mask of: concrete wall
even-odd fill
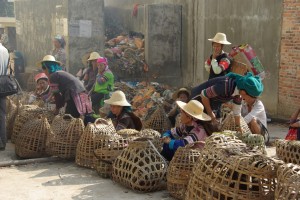
[[[55,9],[57,4],[61,2],[60,0],[15,0],[16,29],[17,49],[23,53],[26,63],[27,68],[36,69],[36,62],[42,59],[44,55],[49,54],[52,49],[52,39],[54,30],[53,25],[53,20],[55,17]]]
[[[281,42],[280,66],[279,81],[279,92],[278,113],[280,113],[281,117],[289,117],[299,108],[300,104],[300,52],[299,48],[300,42],[300,27],[299,20],[300,6],[299,1],[289,0],[285,0],[283,4],[283,14]]]
[[[104,39],[104,14],[103,10],[104,6],[104,0],[69,0],[68,3],[69,36],[68,38],[69,40],[70,72],[74,74],[77,72],[78,68],[83,67],[82,60],[81,61],[82,56],[93,51],[97,51],[103,55],[105,37]],[[76,25],[79,25],[79,33],[77,33]]]
[[[27,62],[27,69],[29,68],[34,69],[36,62],[42,59],[45,54],[50,54],[54,44],[52,42],[54,35],[59,34],[64,35],[66,40],[67,64],[71,73],[75,74],[79,68],[83,66],[81,58],[87,53],[93,51],[103,51],[104,41],[104,29],[103,12],[104,0],[91,0],[87,1],[81,0],[16,0],[15,4],[16,12],[16,18],[17,42],[18,50],[24,53],[25,58]]]
[[[232,46],[247,43],[251,45],[265,68],[267,73],[267,78],[264,80],[265,90],[261,97],[269,114],[276,117],[278,114],[278,83],[280,38],[281,32],[282,0],[229,0],[225,1],[221,0],[141,0],[125,0],[121,1],[115,0],[105,0],[105,8],[117,10],[115,17],[119,17],[120,20],[125,29],[143,32],[143,26],[136,20],[140,19],[130,16],[135,3],[139,3],[141,7],[145,4],[158,3],[173,3],[182,5],[183,8],[182,13],[182,66],[183,85],[196,85],[206,80],[208,76],[204,69],[204,62],[211,52],[211,44],[207,39],[213,37],[216,32],[223,32],[227,34],[227,38],[233,45],[226,47],[225,50],[229,52]]]

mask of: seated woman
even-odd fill
[[[41,62],[42,68],[45,74],[49,77],[50,83],[50,90],[51,94],[48,100],[49,100],[54,96],[56,107],[55,114],[59,114],[59,109],[63,107],[66,103],[65,113],[71,115],[75,118],[80,118],[78,117],[83,116],[92,112],[91,102],[90,101],[87,93],[81,81],[71,74],[65,71],[63,71],[61,65],[60,67],[60,62],[56,61],[52,55],[46,55]]]
[[[289,123],[289,131],[285,139],[288,140],[300,140],[300,120],[299,116],[300,112],[300,108],[298,108],[291,116]]]
[[[49,81],[47,75],[44,73],[38,73],[34,78],[34,79],[36,83],[36,90],[30,96],[29,102],[28,103],[30,104],[37,99],[42,99],[44,102],[49,97],[50,93]]]
[[[176,101],[176,100],[181,101],[187,103],[189,100],[190,95],[190,91],[189,91],[185,88],[181,88],[173,94],[172,98]],[[179,114],[180,110],[177,105],[176,102],[175,104],[171,110],[169,111],[168,116],[169,120],[171,121],[172,127],[175,126],[176,120],[177,115]]]
[[[192,100],[187,103],[180,101],[176,101],[177,105],[181,108],[181,123],[180,127],[173,128],[162,135],[162,140],[164,144],[161,154],[169,161],[173,158],[175,152],[180,146],[184,146],[188,144],[197,142],[201,141],[201,144],[196,144],[198,148],[203,148],[205,143],[205,138],[210,135],[214,131],[211,125],[211,117],[204,113],[204,107],[198,100]]]
[[[105,103],[110,105],[110,111],[111,113],[107,116],[112,119],[114,126],[117,131],[123,129],[135,129],[139,131],[142,129],[142,124],[139,118],[132,112],[131,107],[131,106],[126,99],[125,94],[121,91],[115,91],[114,93],[113,91],[111,98],[103,101],[105,102]]]
[[[263,104],[261,100],[257,99],[257,97],[256,96],[252,96],[248,94],[246,90],[242,89],[239,92],[243,100],[242,103],[242,107],[241,114],[244,118],[245,122],[248,124],[249,128],[253,134],[260,134],[264,136],[267,131],[267,119],[265,109]]]
[[[92,89],[91,90],[91,98],[93,109],[95,113],[98,113],[99,109],[103,106],[104,102],[103,101],[109,97],[109,93],[113,91],[114,89],[114,76],[112,72],[111,72],[109,68],[107,59],[103,57],[101,57],[97,59],[97,65],[98,73],[96,77],[96,81]]]

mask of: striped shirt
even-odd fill
[[[9,58],[9,54],[7,49],[0,43],[0,75],[7,75],[7,67]]]

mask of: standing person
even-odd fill
[[[88,60],[88,68],[84,75],[83,82],[84,80],[84,85],[87,91],[90,91],[95,83],[96,81],[96,77],[98,73],[97,61],[101,56],[96,52],[92,52],[89,57]]]
[[[0,97],[0,151],[4,151],[6,146],[7,139],[6,132],[6,123],[5,125],[6,119],[6,97]],[[0,75],[7,75],[7,68],[8,64],[9,56],[8,50],[0,43]]]
[[[94,112],[99,112],[99,108],[103,106],[104,104],[104,100],[109,98],[109,93],[113,91],[114,89],[114,76],[112,72],[110,71],[107,60],[105,57],[100,57],[97,61],[98,73],[96,77],[96,81],[93,88],[92,87],[91,98],[92,104]]]
[[[218,124],[217,118],[221,117],[220,110],[221,104],[233,100],[233,113],[235,117],[236,130],[242,132],[240,124],[241,106],[242,99],[240,95],[240,90],[244,90],[250,95],[254,97],[260,96],[263,91],[263,85],[261,81],[260,77],[256,76],[249,72],[244,76],[234,73],[230,73],[225,76],[221,77],[217,77],[209,80],[192,89],[191,98],[199,100],[204,105],[205,111],[212,119],[213,124]]]
[[[210,126],[211,122],[211,118],[203,112],[204,108],[200,101],[192,100],[187,103],[180,101],[176,101],[177,105],[181,108],[181,126],[173,128],[162,135],[163,149],[161,153],[168,161],[171,161],[176,151],[180,146],[182,147],[187,145],[193,143],[201,141],[203,143],[197,144],[197,148],[203,148],[205,143],[205,138],[212,134],[212,127]]]
[[[227,41],[226,35],[223,33],[218,33],[214,36],[215,37],[207,40],[212,41],[212,53],[209,58],[205,61],[205,68],[209,73],[209,79],[217,77],[222,76],[230,72],[230,67],[231,61],[228,55],[228,53],[224,52],[223,49],[224,45],[230,45],[231,43]]]
[[[54,56],[55,60],[60,62],[63,69],[63,70],[67,71],[66,60],[66,52],[64,48],[66,43],[64,37],[60,35],[56,35],[53,40],[54,49],[52,51],[52,56]]]
[[[59,114],[59,109],[63,107],[66,103],[65,113],[71,115],[75,118],[79,118],[79,117],[92,112],[91,102],[90,101],[87,93],[81,81],[71,74],[62,70],[62,67],[60,66],[60,62],[56,61],[52,55],[46,55],[41,62],[42,68],[45,74],[49,77],[50,83],[50,90],[51,94],[48,100],[50,100],[54,94],[56,107],[55,114]]]

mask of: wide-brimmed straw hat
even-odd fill
[[[92,52],[89,57],[88,60],[88,61],[95,60],[99,59],[101,57],[99,53],[95,52]]]
[[[192,100],[187,103],[185,103],[181,101],[176,101],[177,105],[185,112],[191,116],[197,119],[204,121],[210,121],[211,119],[211,117],[204,113],[204,107],[199,101],[195,100]]]
[[[210,41],[226,45],[230,45],[231,43],[227,41],[227,39],[226,34],[222,33],[215,33],[217,34],[213,37],[215,38],[207,39]]]
[[[42,62],[48,61],[57,63],[58,64],[61,66],[62,63],[58,61],[56,61],[54,56],[50,55],[45,55],[47,56],[44,56],[43,60],[42,60],[39,62],[38,63],[39,66],[42,66]]]
[[[127,102],[125,94],[121,91],[119,90],[114,92],[113,92],[111,97],[109,98],[111,99],[104,100],[104,102],[111,105],[124,106],[130,106],[132,105]]]
[[[180,88],[180,89],[175,92],[174,92],[172,96],[173,100],[177,100],[178,96],[180,93],[184,93],[188,94],[188,98],[191,94],[190,91],[188,89],[184,88]]]

